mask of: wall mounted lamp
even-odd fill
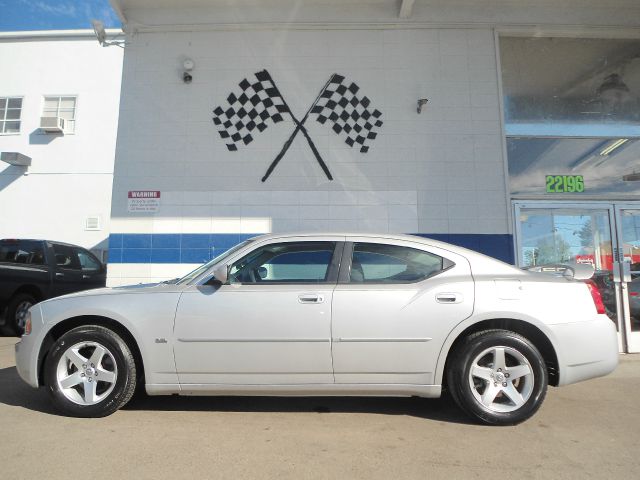
[[[194,68],[195,64],[193,60],[189,58],[186,58],[183,62],[183,66],[184,70],[183,75],[183,82],[187,84],[188,84],[192,82],[193,78],[191,73]]]
[[[426,98],[421,98],[417,100],[417,113],[420,114],[421,114],[423,107],[427,104],[429,100]]]

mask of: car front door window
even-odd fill
[[[258,248],[233,264],[230,270],[229,278],[231,283],[253,284],[260,283],[324,283],[328,281],[332,259],[335,247],[335,242],[290,242],[284,243],[271,244]]]

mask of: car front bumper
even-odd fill
[[[619,357],[617,332],[614,323],[605,315],[597,315],[593,320],[559,324],[549,326],[555,338],[560,374],[559,385],[566,385],[592,378],[603,376],[612,372],[617,366]]]
[[[31,308],[32,322],[32,333],[28,335],[23,335],[20,340],[15,346],[15,356],[16,366],[19,376],[32,387],[38,387],[38,363],[39,347],[42,342],[43,331],[42,324],[42,316],[40,306],[37,305]]]

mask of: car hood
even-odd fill
[[[100,288],[81,291],[68,294],[53,298],[45,301],[48,302],[64,299],[94,296],[113,295],[134,294],[153,293],[174,293],[181,292],[185,287],[184,285],[180,285],[161,283],[149,283],[147,284],[142,284],[113,287]]]

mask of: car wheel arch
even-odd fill
[[[33,296],[37,302],[43,301],[44,296],[40,288],[34,285],[26,284],[27,285],[22,285],[18,288],[12,293],[11,297],[15,297],[16,295],[23,294],[27,294]]]
[[[449,362],[458,345],[468,336],[480,331],[495,329],[512,331],[523,336],[533,343],[545,360],[549,379],[549,385],[554,386],[559,384],[560,376],[559,361],[556,349],[548,335],[537,326],[524,320],[511,318],[492,318],[481,320],[465,326],[457,333],[453,332],[444,344],[439,357],[435,375],[435,383],[444,384],[445,374]]]
[[[138,341],[127,327],[118,321],[108,317],[92,315],[81,315],[68,318],[57,323],[47,332],[41,344],[38,357],[38,382],[39,386],[43,386],[45,360],[52,346],[55,344],[56,340],[69,331],[77,327],[85,325],[96,325],[111,329],[118,334],[131,350],[134,356],[138,373],[138,381],[144,386],[144,362]]]

